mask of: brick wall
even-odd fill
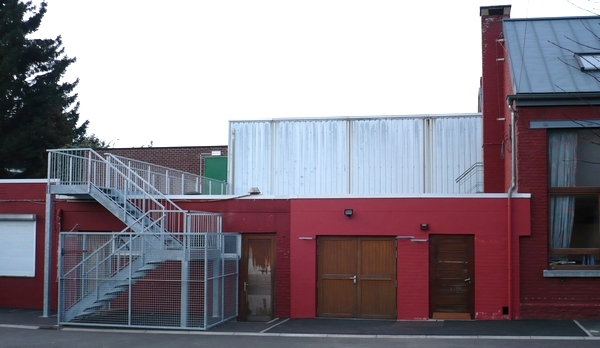
[[[531,120],[562,120],[576,118],[581,119],[598,118],[598,108],[589,106],[578,107],[555,107],[519,108],[517,113],[518,167],[518,191],[522,193],[531,193],[531,236],[522,238],[520,243],[521,263],[521,318],[575,318],[596,317],[600,316],[600,294],[597,290],[600,286],[600,278],[543,278],[543,270],[548,268],[548,228],[547,134],[546,129],[530,129],[529,124]]]
[[[203,175],[204,165],[204,158],[211,155],[212,151],[220,151],[222,156],[228,156],[228,146],[201,146],[199,147],[159,147],[137,148],[113,148],[98,150],[99,154],[108,153],[159,165],[199,175]]]
[[[505,173],[506,169],[504,165],[505,123],[498,119],[505,118],[507,106],[504,100],[505,95],[503,89],[507,71],[505,67],[506,63],[504,59],[506,54],[504,46],[502,30],[502,20],[510,16],[506,14],[494,14],[503,7],[493,8],[490,14],[482,9],[481,23],[482,33],[482,76],[481,81],[482,93],[483,139],[484,185],[484,192],[490,193],[505,192]]]

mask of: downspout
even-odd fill
[[[513,290],[512,292],[513,283],[512,279],[513,275],[512,266],[513,262],[512,257],[512,243],[513,237],[512,220],[512,196],[516,188],[516,133],[515,129],[516,119],[516,111],[513,107],[512,102],[510,95],[507,99],[508,106],[511,116],[510,130],[511,144],[511,183],[507,193],[507,244],[508,267],[507,271],[508,277],[508,298],[509,302],[508,307],[508,320],[514,320],[513,309]]]

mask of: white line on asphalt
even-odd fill
[[[355,338],[359,339],[363,338],[410,339],[470,339],[493,340],[568,340],[572,341],[577,340],[581,340],[590,341],[588,340],[600,341],[600,337],[592,336],[505,336],[491,335],[487,336],[483,335],[474,335],[466,336],[458,335],[454,336],[450,335],[367,335],[345,334],[314,334],[292,333],[263,333],[241,332],[217,332],[195,331],[182,331],[148,330],[143,331],[137,330],[119,329],[121,330],[86,328],[62,327],[61,331],[78,331],[89,332],[143,334],[145,333],[160,334],[184,334],[224,336],[258,336],[281,337],[304,337],[321,338],[325,337],[330,338]],[[39,329],[39,326],[0,324],[0,328],[27,329]]]
[[[261,331],[260,332],[260,333],[264,333],[269,330],[289,320],[291,318],[288,318],[268,328]]]
[[[39,329],[39,326],[22,325],[4,324],[0,324],[0,328],[9,328],[28,329]]]
[[[573,320],[575,323],[576,324],[590,337],[594,337],[594,335],[592,334],[580,324],[577,320]]]

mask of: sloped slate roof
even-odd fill
[[[575,53],[600,53],[600,17],[564,17],[562,18],[508,19],[503,21],[504,33],[514,90],[516,94],[577,93],[600,92],[600,71],[581,71]]]

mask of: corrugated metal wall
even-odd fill
[[[482,161],[482,123],[480,114],[463,114],[459,115],[433,115],[396,117],[301,119],[289,119],[246,121],[230,121],[229,162],[228,181],[232,184],[233,194],[238,195],[247,193],[249,188],[258,187],[263,195],[385,195],[431,193],[460,193],[460,188],[455,180],[473,164]]]

